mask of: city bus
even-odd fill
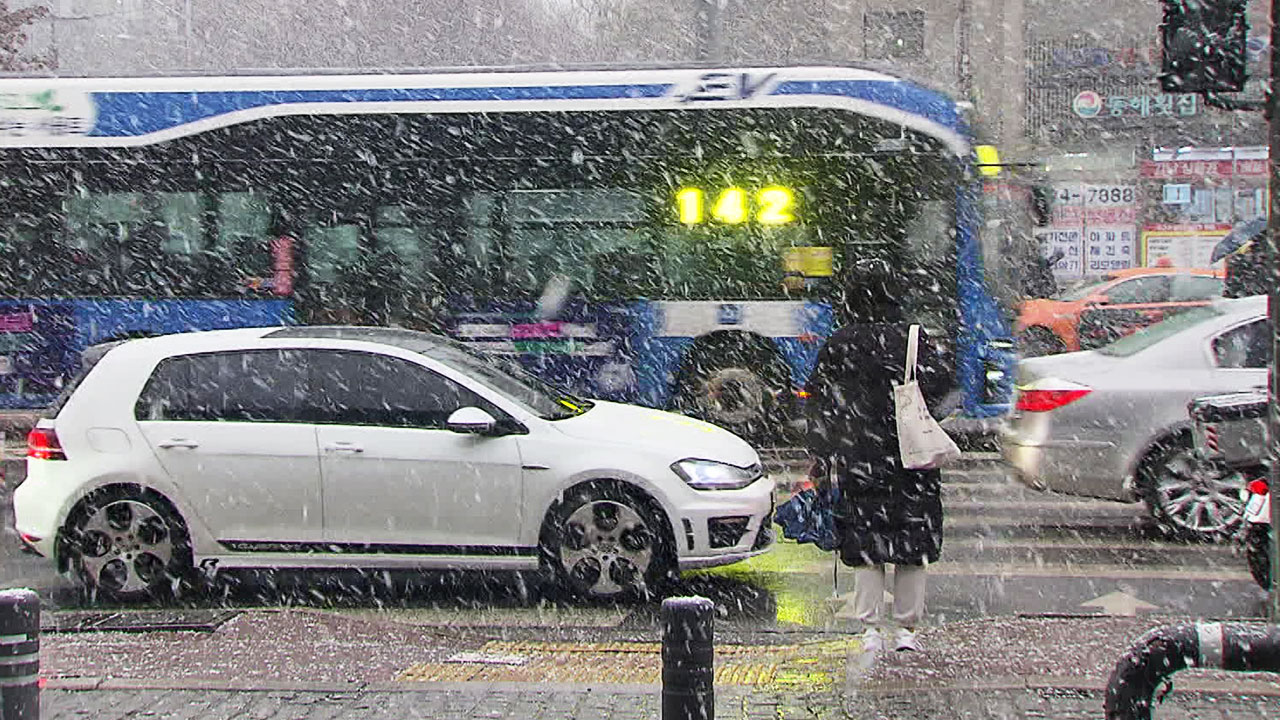
[[[756,67],[191,77],[0,79],[0,407],[39,408],[52,401],[88,345],[124,337],[244,325],[361,323],[444,332],[482,352],[516,361],[535,375],[584,396],[673,408],[746,432],[791,417],[819,348],[838,322],[833,308],[863,258],[881,258],[900,270],[905,314],[948,341],[955,370],[954,415],[990,419],[1008,410],[1012,357],[1008,319],[984,270],[980,228],[982,186],[963,108],[945,94],[877,70],[848,67]]]

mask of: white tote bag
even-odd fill
[[[916,378],[916,370],[920,325],[910,325],[903,384],[894,386],[894,397],[897,429],[902,463],[906,469],[928,469],[941,467],[960,456],[960,451],[955,443],[932,416],[927,406]]]

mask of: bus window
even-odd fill
[[[202,224],[204,205],[203,197],[199,193],[191,192],[158,193],[156,200],[160,216],[150,221],[161,229],[160,249],[166,255],[180,255],[189,257],[198,254],[203,247]]]
[[[406,281],[421,283],[429,273],[427,249],[425,245],[424,229],[416,225],[406,205],[387,205],[378,207],[375,214],[375,227],[374,234],[379,250],[379,260],[377,264],[380,272],[389,272],[393,270]]]
[[[649,236],[644,226],[647,216],[644,195],[623,189],[584,190],[566,189],[513,190],[503,194],[475,193],[468,204],[473,225],[468,232],[468,256],[477,264],[495,263],[493,276],[500,279],[496,286],[525,299],[537,297],[554,275],[570,278],[572,292],[589,296],[597,295],[597,277],[616,285],[617,273],[608,266],[611,258],[629,262],[632,275],[644,263]],[[639,295],[637,287],[616,287],[631,296]],[[500,237],[501,258],[489,251]]]
[[[218,289],[224,292],[241,292],[261,286],[262,279],[268,277],[271,266],[270,246],[272,214],[266,195],[251,191],[218,193],[216,197],[216,232],[210,254]]]
[[[360,258],[360,227],[354,224],[339,224],[331,226],[312,226],[304,231],[303,237],[306,248],[306,265],[309,281],[313,284],[334,284],[340,281],[345,273],[352,271]]]

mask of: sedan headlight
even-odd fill
[[[700,490],[728,490],[745,488],[764,475],[761,465],[757,463],[746,468],[715,461],[689,458],[678,461],[671,465],[671,469],[691,487]]]

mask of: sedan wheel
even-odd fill
[[[1225,471],[1198,459],[1186,440],[1171,443],[1144,467],[1142,483],[1144,498],[1154,517],[1178,535],[1191,539],[1214,540],[1229,533],[1241,522],[1243,507],[1239,494],[1244,483],[1239,473]]]
[[[665,544],[656,521],[642,504],[612,486],[566,497],[544,535],[544,558],[552,564],[565,585],[575,594],[598,599],[615,598],[631,593],[647,594],[664,575],[668,564]]]
[[[122,599],[139,599],[164,595],[190,573],[190,551],[184,528],[162,504],[149,497],[134,493],[119,493],[109,497],[97,498],[83,505],[68,533],[66,548],[71,562],[86,590]]]

